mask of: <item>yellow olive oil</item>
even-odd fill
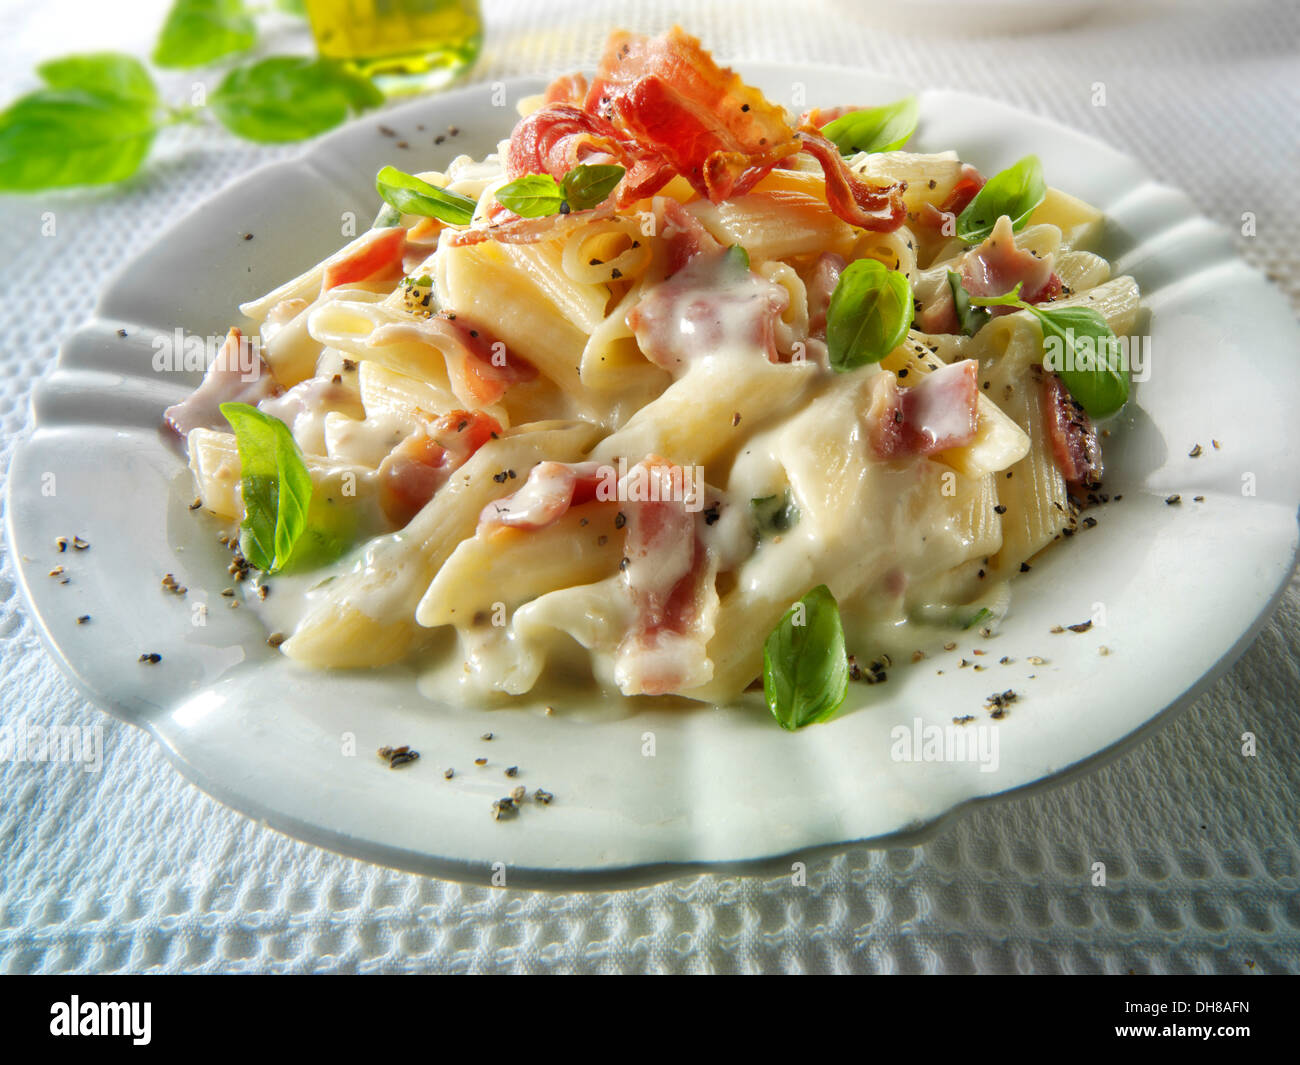
[[[358,73],[371,78],[381,90],[391,95],[439,88],[450,83],[474,63],[482,44],[482,24],[478,0],[306,0],[306,7],[319,52],[323,56],[342,61]]]

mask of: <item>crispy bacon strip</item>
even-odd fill
[[[906,216],[906,208],[902,196],[905,186],[902,182],[886,186],[873,186],[862,181],[851,172],[835,145],[816,132],[802,130],[797,134],[803,150],[812,155],[821,166],[825,177],[827,202],[836,215],[848,224],[869,230],[887,232],[898,228]]]
[[[655,39],[623,32],[611,35],[596,76],[587,95],[585,110],[606,120],[624,136],[659,157],[687,179],[698,193],[715,203],[748,190],[776,164],[799,148],[782,109],[769,103],[756,88],[746,85],[734,71],[718,66],[697,40],[675,26],[668,34]]]
[[[626,173],[613,199],[620,207],[653,194],[673,177],[672,168],[660,157],[629,139],[606,120],[569,103],[557,102],[545,106],[522,120],[512,133],[507,154],[507,173],[512,179],[527,174],[549,174],[558,181],[577,165],[612,164],[624,166]]]

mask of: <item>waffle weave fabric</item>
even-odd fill
[[[1043,793],[980,807],[954,819],[917,848],[846,848],[809,867],[808,882],[704,874],[628,891],[561,894],[469,887],[368,866],[277,835],[215,802],[184,781],[144,733],[101,714],[70,687],[41,646],[18,595],[10,558],[0,553],[0,724],[37,716],[48,725],[103,725],[106,761],[97,775],[54,764],[0,762],[0,968],[6,971],[783,971],[1300,972],[1300,732],[1294,720],[1300,701],[1300,582],[1293,582],[1278,612],[1232,671],[1168,726],[1098,772]],[[489,40],[474,77],[486,80],[591,66],[614,25],[656,32],[680,19],[721,57],[853,65],[927,87],[972,91],[1063,122],[1135,156],[1158,178],[1185,189],[1205,215],[1240,232],[1243,211],[1256,214],[1256,235],[1237,239],[1242,256],[1273,279],[1300,310],[1300,227],[1293,197],[1300,164],[1300,7],[1292,3],[1077,4],[1074,25],[1030,32],[943,33],[942,3],[920,3],[911,21],[878,14],[884,4],[829,0],[668,3],[663,0],[485,0]],[[250,146],[209,125],[168,130],[145,174],[117,191],[0,198],[0,471],[29,423],[29,391],[53,363],[60,341],[91,311],[98,284],[196,204],[254,166],[301,150]],[[49,0],[0,4],[0,96],[30,88],[34,63],[53,54],[106,47],[147,54],[167,3],[142,0],[124,20],[119,5]],[[301,23],[277,17],[268,29],[275,50],[307,47]],[[1245,729],[1262,738],[1259,758],[1233,756]],[[41,213],[57,209],[61,239],[41,238]],[[1110,887],[1091,889],[1087,870],[1105,860]],[[171,76],[163,83],[178,96],[191,79]],[[1094,83],[1105,82],[1107,106],[1094,107]]]

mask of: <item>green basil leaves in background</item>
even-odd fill
[[[160,102],[156,86],[145,67],[133,57],[119,53],[103,52],[67,56],[45,62],[37,68],[37,72],[50,87],[56,89],[79,90],[126,104],[133,104],[145,111],[152,111]]]
[[[37,70],[48,85],[18,99],[0,115],[0,190],[17,191],[111,183],[133,175],[147,154],[158,127],[157,114],[159,103],[156,88],[145,67],[130,56],[114,53],[95,53],[65,57],[45,63]]]
[[[836,372],[845,372],[881,360],[903,341],[913,320],[914,308],[911,286],[905,274],[890,270],[876,259],[861,259],[850,264],[842,273],[830,301],[827,319],[827,339],[830,364]]]
[[[1046,185],[1038,156],[1030,155],[992,177],[976,195],[957,218],[956,235],[967,243],[978,244],[990,235],[998,219],[1003,215],[1009,216],[1015,231],[1022,229],[1032,212],[1043,200],[1046,194]]]
[[[274,573],[286,565],[306,527],[313,485],[301,453],[288,428],[283,422],[246,404],[227,402],[220,405],[221,412],[234,429],[241,466],[241,493],[245,514],[241,527],[240,550],[250,563],[267,574]]]
[[[188,102],[173,106],[161,99],[146,66],[129,55],[106,52],[60,57],[37,68],[46,85],[12,102],[0,115],[0,191],[29,192],[43,189],[105,184],[124,180],[140,169],[159,130],[175,123],[198,121],[204,108]],[[209,99],[212,112],[232,133],[249,140],[272,143],[304,139],[334,127],[353,114],[383,103],[383,96],[370,81],[329,60],[281,55],[230,70]],[[258,40],[251,7],[242,0],[174,0],[151,57],[158,66],[171,69],[192,69],[252,48]],[[302,0],[276,0],[273,8],[294,15],[306,14]]]
[[[393,219],[386,224],[399,225],[401,213],[435,218],[451,224],[464,225],[471,221],[477,202],[467,197],[446,191],[392,166],[386,166],[376,176],[376,189],[385,202],[398,212],[397,218],[381,214],[380,220]]]
[[[542,217],[572,210],[584,210],[593,208],[604,202],[615,189],[626,171],[621,165],[587,165],[583,164],[571,169],[559,183],[549,174],[531,174],[522,176],[500,187],[495,194],[497,200],[514,213],[526,218]]]
[[[1020,299],[1020,283],[1012,291],[996,297],[969,297],[969,302],[977,307],[1008,306],[1029,312],[1039,321],[1045,345],[1051,337],[1059,342],[1066,366],[1055,370],[1074,399],[1094,418],[1106,417],[1119,411],[1129,399],[1129,377],[1117,360],[1117,339],[1101,314],[1092,308],[1077,306],[1056,307],[1034,305]],[[1091,341],[1086,350],[1079,342],[1084,339]]]
[[[828,718],[841,706],[847,695],[849,674],[843,629],[836,601],[826,586],[822,584],[809,592],[785,614],[764,644],[764,690],[768,708],[781,726],[791,731]]]
[[[223,125],[245,139],[266,143],[293,141],[317,135],[343,122],[349,115],[383,103],[383,96],[369,81],[328,60],[281,55],[229,71],[209,100],[211,108]]]
[[[257,35],[252,18],[243,0],[175,0],[167,16],[152,55],[152,60],[157,66],[168,69],[188,69],[204,65],[224,56],[247,50],[255,44]]]
[[[919,116],[919,104],[914,95],[890,104],[850,112],[827,123],[820,132],[835,144],[843,156],[847,156],[863,152],[879,153],[898,150],[903,147],[916,129]]]

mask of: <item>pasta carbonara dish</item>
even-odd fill
[[[855,664],[948,630],[996,624],[1007,608],[1007,581],[1074,526],[1101,483],[1100,420],[1125,404],[1129,379],[1105,354],[1133,326],[1138,289],[1086,247],[1100,229],[1099,211],[1047,184],[1033,155],[984,174],[952,152],[916,155],[904,147],[918,122],[917,100],[796,112],[769,101],[679,29],[657,39],[614,33],[594,77],[566,76],[520,104],[520,121],[494,154],[415,174],[385,166],[376,181],[384,206],[373,227],[314,268],[240,308],[256,329],[233,329],[199,389],[166,416],[184,438],[203,509],[240,526],[235,569],[272,586],[285,620],[279,651],[303,665],[328,669],[412,663],[443,679],[446,694],[516,696],[561,679],[616,693],[726,702],[760,683],[779,722],[790,729],[835,713]]]

